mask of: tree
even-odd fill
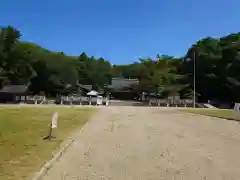
[[[34,72],[31,66],[31,64],[25,53],[21,47],[21,42],[20,44],[19,39],[21,35],[20,31],[10,26],[4,28],[2,28],[0,34],[0,65],[2,69],[1,70],[1,85],[6,84],[4,83],[19,84],[27,84],[32,76],[34,75]]]
[[[9,83],[8,75],[7,74],[8,72],[6,68],[8,64],[8,61],[12,61],[11,60],[9,57],[14,46],[19,39],[21,35],[19,31],[10,26],[6,27],[4,27],[0,29],[0,68],[0,86],[2,86],[7,83]]]
[[[100,88],[104,88],[105,85],[110,83],[111,79],[111,64],[103,58],[96,59],[95,57],[89,57],[84,53],[82,53],[78,58],[78,68],[77,66],[79,77],[79,81],[80,83],[92,85],[95,90],[99,90]]]
[[[117,65],[112,66],[109,61],[102,58],[98,58],[88,55],[84,52],[78,57],[69,56],[62,52],[52,52],[33,43],[24,42],[19,40],[21,36],[21,32],[13,27],[9,26],[0,29],[0,86],[7,84],[28,84],[31,82],[30,89],[33,93],[38,94],[42,92],[48,96],[55,96],[61,94],[77,93],[79,84],[84,84],[91,85],[95,90],[104,89],[107,91],[107,84],[111,83],[111,77],[133,78],[139,80],[139,84],[129,87],[131,91],[138,94],[144,91],[150,93],[166,96],[171,93],[177,92],[184,96],[193,92],[193,64],[195,59],[196,69],[196,91],[199,95],[201,101],[214,100],[228,102],[235,102],[240,100],[240,76],[239,72],[240,66],[240,33],[235,33],[219,38],[208,37],[201,39],[195,43],[189,48],[184,57],[180,58],[176,58],[170,55],[157,55],[155,59],[149,58],[143,58],[136,62],[131,64]]]
[[[196,88],[197,92],[201,95],[201,99],[205,101],[209,99],[211,100],[228,101],[235,101],[240,98],[236,90],[239,89],[239,78],[237,72],[239,68],[238,63],[240,58],[239,53],[240,45],[239,47],[240,38],[239,33],[235,34],[231,34],[227,36],[223,37],[219,39],[209,37],[200,40],[193,46],[189,49],[184,59],[190,59],[190,61],[184,61],[182,68],[183,74],[188,74],[188,82],[184,82],[190,84],[192,87],[193,67],[193,55],[195,52],[196,58]]]

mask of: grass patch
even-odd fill
[[[19,107],[10,108],[4,107],[0,109],[0,179],[3,180],[7,179],[16,180],[25,179],[30,176],[34,175],[35,172],[39,170],[46,161],[52,158],[53,154],[60,146],[61,142],[69,137],[73,131],[83,126],[92,115],[94,110],[89,108],[27,108]],[[52,113],[57,111],[59,115],[58,122],[58,128],[54,132],[57,137],[57,139],[53,141],[43,140],[48,134]]]
[[[195,109],[184,109],[183,111],[191,113],[199,114],[204,115],[215,117],[221,118],[225,119],[230,120],[240,121],[240,114],[237,113],[232,110],[222,109],[213,109],[201,108],[197,108]]]

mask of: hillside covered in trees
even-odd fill
[[[240,100],[240,33],[232,34],[219,38],[220,39],[209,37],[201,39],[189,48],[184,57],[176,58],[169,55],[157,55],[155,59],[145,58],[147,59],[140,59],[136,63],[124,65],[116,65],[112,66],[109,61],[102,58],[96,58],[80,52],[78,57],[69,56],[61,52],[54,52],[43,48],[33,43],[25,42],[20,40],[21,32],[13,27],[10,26],[1,28],[0,33],[0,87],[9,84],[29,84],[31,92],[35,94],[44,94],[48,96],[55,96],[58,94],[64,94],[75,93],[79,84],[85,84],[92,85],[96,91],[100,88],[104,89],[110,83],[112,77],[130,78],[135,78],[139,79],[139,84],[131,87],[131,91],[138,93],[143,92],[154,93],[160,96],[164,96],[170,93],[178,92],[183,96],[191,96],[193,92],[193,74],[194,70],[193,65],[195,58],[196,68],[196,91],[201,101],[212,100],[217,100],[223,102],[235,102]]]

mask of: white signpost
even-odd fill
[[[51,127],[52,129],[57,128],[57,126],[58,114],[59,113],[55,112],[52,117]]]
[[[239,112],[240,110],[240,103],[235,103],[234,107],[234,111],[237,112]]]
[[[48,136],[44,138],[44,140],[49,139],[47,140],[52,140],[57,139],[55,138],[57,137],[52,135],[52,130],[56,128],[57,128],[58,113],[59,112],[54,112],[52,116],[51,123],[49,130],[49,135]]]

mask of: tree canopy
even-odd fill
[[[240,100],[239,89],[240,91],[240,75],[237,70],[240,70],[240,33],[231,34],[218,38],[208,37],[201,39],[192,45],[187,51],[183,57],[178,58],[168,55],[156,55],[156,59],[146,58],[141,59],[137,62],[124,65],[111,65],[111,63],[103,58],[98,58],[88,55],[84,52],[80,53],[78,57],[69,56],[61,52],[53,52],[47,49],[41,47],[36,44],[22,41],[20,39],[21,35],[20,31],[11,26],[0,28],[0,87],[9,84],[29,84],[31,91],[35,94],[43,93],[48,96],[55,96],[59,94],[70,93],[74,93],[77,89],[78,84],[86,84],[91,85],[96,90],[102,88],[111,83],[112,77],[130,78],[139,79],[139,84],[130,89],[138,93],[143,92],[154,93],[160,96],[165,96],[171,93],[179,92],[183,97],[192,94],[193,88],[194,60],[196,67],[196,90],[201,100],[215,100],[231,102]]]

